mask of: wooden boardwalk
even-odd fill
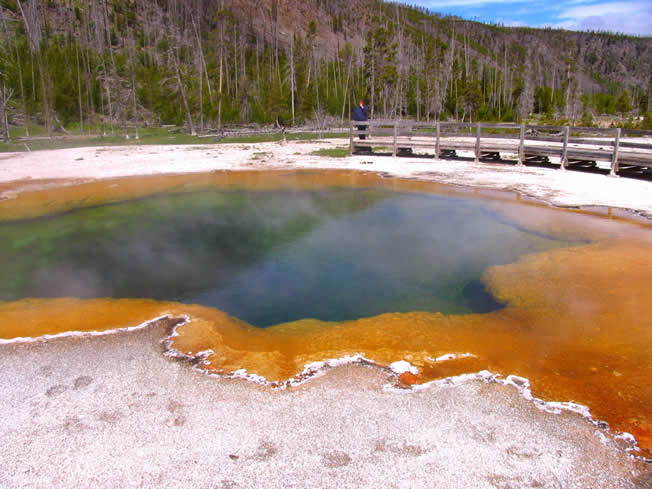
[[[458,151],[473,152],[476,161],[500,161],[503,155],[510,155],[520,165],[531,163],[544,164],[552,163],[549,158],[555,158],[562,170],[572,167],[596,167],[598,162],[605,162],[609,164],[611,175],[616,175],[622,170],[649,171],[652,167],[652,145],[644,139],[640,142],[622,141],[621,138],[652,138],[652,131],[612,128],[595,128],[560,126],[548,126],[502,123],[467,123],[443,122],[419,123],[407,120],[373,120],[364,122],[352,121],[349,128],[351,153],[369,151],[375,147],[391,148],[393,156],[412,155],[416,149],[426,150],[437,159],[455,157]]]

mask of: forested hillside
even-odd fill
[[[49,130],[110,131],[117,127],[170,124],[183,125],[192,133],[233,123],[299,125],[308,120],[347,119],[354,98],[365,98],[374,117],[409,117],[421,120],[443,119],[512,121],[535,117],[589,124],[597,113],[627,117],[651,111],[652,39],[610,34],[500,27],[430,14],[424,10],[378,0],[2,0],[0,7],[0,114],[11,127],[24,128],[41,125]]]

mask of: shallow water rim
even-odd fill
[[[382,183],[389,188],[399,187],[403,191],[421,193],[435,192],[472,198],[491,199],[557,209],[584,215],[652,226],[652,216],[639,209],[600,205],[561,205],[523,190],[484,185],[480,186],[458,183],[440,183],[428,173],[413,175],[408,177],[389,174],[383,171],[356,169],[309,169],[303,168],[286,170],[257,168],[252,170],[248,169],[216,170],[208,172],[168,173],[73,179],[29,179],[5,182],[0,182],[0,223],[59,215],[77,208],[118,203],[172,193],[186,193],[214,187],[213,179],[223,180],[224,175],[230,175],[235,178],[226,179],[225,188],[241,188],[244,181],[256,175],[264,176],[268,183],[257,180],[255,190],[290,188],[289,184],[281,181],[288,176],[306,177],[327,176],[333,184],[362,186],[369,182]],[[317,188],[320,182],[304,182],[305,188]],[[23,202],[24,195],[31,195],[33,202]],[[51,192],[56,192],[55,200],[51,199]]]

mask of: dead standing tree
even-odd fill
[[[4,72],[8,63],[15,63],[16,70],[18,75],[20,94],[23,105],[24,119],[24,125],[25,135],[29,137],[29,121],[28,116],[27,101],[25,97],[24,83],[23,79],[22,68],[20,53],[17,40],[14,42],[12,47],[12,39],[15,35],[10,34],[4,14],[2,16],[2,29],[6,44],[6,52],[2,54],[5,58],[0,62],[5,65]]]
[[[13,89],[8,88],[3,78],[0,88],[0,116],[2,120],[2,138],[5,143],[9,141],[9,133],[8,112],[7,107],[10,100],[13,94]]]
[[[13,89],[8,87],[6,83],[7,73],[11,63],[11,49],[7,42],[7,47],[4,43],[0,45],[0,115],[2,130],[2,137],[4,142],[9,142],[8,117],[8,103],[13,94]]]
[[[102,9],[104,32],[106,36],[107,45],[110,57],[112,70],[110,78],[107,81],[107,91],[109,107],[109,113],[111,130],[111,134],[114,135],[114,110],[111,99],[110,81],[118,79],[115,59],[113,51],[111,30],[106,0],[102,0]],[[119,96],[118,98],[118,104],[119,102]]]
[[[183,48],[189,48],[194,43],[185,37],[186,32],[184,28],[184,23],[186,19],[185,15],[189,9],[183,7],[189,7],[184,3],[179,3],[175,0],[168,0],[168,6],[166,20],[167,27],[165,37],[167,43],[168,65],[171,64],[176,82],[178,93],[181,97],[185,112],[186,122],[188,124],[190,134],[194,136],[196,132],[189,103],[185,85],[183,80],[178,51]],[[191,38],[194,37],[191,33]]]
[[[168,38],[168,58],[172,63],[179,93],[182,99],[186,115],[186,120],[189,126],[190,134],[195,136],[196,132],[189,104],[185,86],[181,74],[180,64],[177,51],[181,46],[180,40],[180,36],[174,35],[177,29],[173,29],[173,38]]]
[[[48,91],[48,85],[46,82],[46,61],[41,49],[42,37],[37,0],[30,0],[24,5],[18,0],[17,4],[21,13],[24,23],[27,35],[29,48],[32,56],[36,56],[38,66],[44,117],[48,135],[50,138],[52,135],[52,129],[49,98]],[[34,87],[34,82],[31,83]]]
[[[91,2],[91,6],[90,13],[94,29],[96,45],[96,49],[99,54],[100,65],[102,75],[97,75],[98,79],[102,79],[104,89],[106,93],[109,115],[109,121],[112,135],[114,131],[113,124],[113,110],[111,86],[111,77],[107,69],[106,62],[106,42],[111,43],[110,32],[110,28],[105,25],[105,20],[109,18],[105,16],[103,6],[98,6],[95,2]],[[105,109],[104,96],[100,90],[102,110],[102,135],[106,135],[105,124]]]
[[[201,17],[203,10],[203,0],[199,0],[197,11],[200,17],[196,18],[193,12],[193,7],[187,5],[191,20],[192,26],[196,41],[198,50],[197,63],[199,74],[199,88],[200,132],[203,132],[204,128],[204,113],[203,90],[204,75],[207,86],[209,98],[209,100],[212,104],[213,99],[213,95],[211,83],[205,59],[202,40]]]
[[[136,42],[134,38],[133,30],[131,28],[128,43],[129,60],[130,70],[131,86],[133,105],[133,113],[135,129],[135,139],[138,140],[139,136],[138,108],[136,92],[135,71],[134,67],[135,61]]]

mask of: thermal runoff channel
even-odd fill
[[[486,291],[480,278],[489,266],[514,262],[524,254],[573,244],[569,237],[543,234],[508,219],[489,209],[481,199],[394,192],[384,189],[331,188],[319,190],[288,190],[252,191],[216,190],[165,195],[72,211],[56,216],[2,225],[0,299],[10,301],[26,297],[143,298],[197,304],[218,308],[259,328],[305,318],[340,321],[392,312],[425,311],[457,314],[492,311],[503,306]]]

